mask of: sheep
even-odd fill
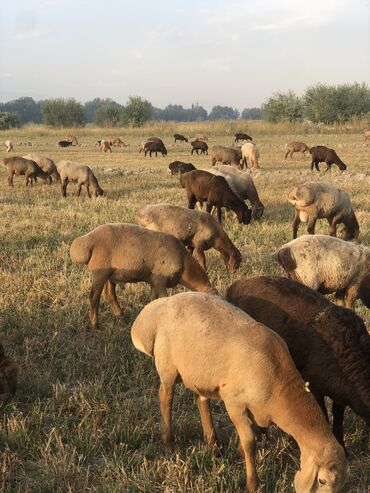
[[[325,162],[327,167],[325,171],[326,173],[330,169],[333,164],[336,164],[341,171],[347,170],[347,167],[341,160],[336,153],[334,149],[331,149],[325,146],[314,146],[309,149],[312,158],[311,167],[311,171],[313,171],[315,165],[316,170],[319,171],[319,166],[317,165],[321,162]]]
[[[360,283],[359,290],[359,297],[365,306],[370,309],[370,273],[365,276],[364,277]]]
[[[242,157],[242,168],[244,164],[247,169],[248,160],[249,162],[250,160],[251,168],[254,169],[259,169],[260,167],[258,162],[258,158],[260,157],[259,151],[256,145],[252,142],[246,142],[246,143],[242,145],[241,149]]]
[[[13,144],[10,140],[6,140],[5,142],[4,140],[4,144],[6,148],[6,152],[9,152],[14,150],[13,145]]]
[[[206,212],[190,210],[183,207],[164,204],[159,204],[155,205],[146,205],[139,208],[135,216],[136,221],[142,226],[155,231],[159,231],[176,236],[193,254],[194,248],[197,255],[201,266],[206,270],[206,260],[204,252],[209,249],[213,248],[221,253],[222,257],[229,272],[237,270],[239,268],[242,258],[241,253],[235,246],[222,228],[212,216]]]
[[[38,177],[42,179],[46,183],[51,184],[51,178],[48,174],[43,171],[37,163],[32,160],[17,156],[13,156],[15,157],[4,158],[3,162],[7,169],[8,173],[8,182],[9,186],[14,187],[13,180],[14,175],[21,176],[19,175],[24,175],[26,179],[26,187],[30,183],[33,187],[33,181]]]
[[[307,231],[310,235],[315,233],[315,226],[317,219],[326,218],[330,225],[330,236],[336,236],[336,230],[337,224],[344,223],[344,240],[358,239],[359,233],[359,225],[356,218],[349,195],[348,193],[327,183],[315,182],[308,182],[290,190],[287,197],[289,202],[295,207],[295,214],[293,222],[293,238],[297,238],[298,229],[300,222],[308,222]]]
[[[226,165],[231,165],[241,170],[240,162],[242,157],[241,150],[229,147],[221,146],[214,146],[209,150],[209,154],[211,158],[212,167],[217,163],[215,162],[220,162]]]
[[[38,164],[42,170],[46,173],[51,177],[55,177],[53,178],[58,182],[60,182],[60,176],[54,161],[49,158],[35,154],[31,153],[23,157],[26,159],[32,160]]]
[[[57,163],[57,168],[60,175],[61,181],[62,196],[67,198],[67,186],[69,182],[77,183],[78,187],[77,196],[80,196],[82,185],[86,187],[89,198],[91,198],[90,188],[88,187],[92,186],[95,192],[95,196],[101,196],[105,193],[100,186],[93,172],[89,166],[69,161],[64,160]]]
[[[188,139],[182,135],[180,134],[174,134],[174,142],[176,143],[177,141],[181,141],[188,142]]]
[[[195,170],[197,168],[191,163],[186,163],[179,161],[175,161],[171,163],[170,163],[168,167],[171,171],[171,175],[180,174],[182,174],[189,171]]]
[[[365,145],[368,139],[370,140],[370,130],[366,130],[364,133],[364,143]]]
[[[157,157],[157,153],[160,152],[164,158],[167,154],[167,150],[163,143],[158,142],[154,141],[147,141],[144,145],[144,153],[146,158],[148,152],[149,152],[149,156],[152,157],[152,153],[155,153],[156,158]]]
[[[363,279],[370,271],[370,248],[325,235],[304,235],[280,247],[277,252],[277,259],[287,276],[311,288],[324,294],[335,293],[336,303],[352,309],[355,302],[359,296],[360,286]],[[367,292],[364,284],[361,292]]]
[[[180,378],[185,386],[195,393],[206,443],[212,447],[218,442],[211,414],[210,399],[221,399],[238,433],[240,442],[239,450],[245,462],[246,478],[246,492],[253,493],[257,491],[258,477],[255,462],[256,443],[254,429],[256,425],[266,427],[272,422],[295,438],[301,453],[301,466],[295,477],[294,484],[296,493],[311,493],[320,491],[339,492],[347,479],[347,463],[343,449],[334,437],[320,408],[295,367],[286,345],[276,333],[220,298],[201,293],[181,293],[172,297],[153,301],[144,308],[133,323],[131,331],[132,342],[137,349],[153,358],[160,381],[159,397],[162,420],[162,439],[165,450],[171,450],[173,446],[171,415],[175,383]]]
[[[72,146],[72,142],[63,140],[61,141],[59,141],[58,144],[60,147],[67,147]]]
[[[238,142],[240,140],[248,140],[252,141],[253,140],[252,137],[245,133],[241,133],[239,132],[235,134],[235,142]]]
[[[109,142],[111,146],[124,147],[128,147],[129,145],[124,142],[121,138],[117,137],[118,138],[111,138],[110,137]]]
[[[292,142],[285,144],[285,145],[286,152],[285,157],[286,160],[289,154],[291,159],[293,157],[293,153],[298,152],[302,153],[302,158],[304,158],[305,154],[309,150],[308,146],[304,143],[302,142],[292,141]]]
[[[208,136],[204,134],[200,133],[199,133],[195,135],[194,140],[195,141],[202,141],[204,142],[208,141]]]
[[[327,416],[324,396],[330,397],[333,402],[333,428],[334,434],[340,444],[344,445],[343,436],[343,418],[345,406],[349,406],[370,425],[370,338],[363,320],[350,310],[335,305],[315,291],[290,279],[263,277],[235,281],[227,290],[226,299],[247,313],[257,321],[266,325],[282,337],[287,344],[291,355],[304,380],[309,382],[311,391]]]
[[[217,290],[212,286],[205,272],[177,238],[167,234],[149,230],[133,224],[122,223],[101,225],[85,235],[75,239],[70,248],[70,255],[73,263],[87,264],[92,276],[92,287],[90,293],[90,306],[89,319],[94,330],[98,327],[98,308],[101,294],[103,289],[113,312],[117,316],[121,316],[122,310],[118,303],[115,290],[117,283],[127,283],[146,282],[151,285],[151,299],[167,295],[167,288],[176,286],[179,282],[188,288],[213,294],[218,294]]]
[[[192,148],[191,152],[192,156],[195,150],[198,156],[199,154],[199,150],[201,154],[208,154],[208,146],[206,142],[200,140],[196,140],[191,142]]]
[[[8,402],[9,399],[14,396],[17,388],[17,383],[18,369],[17,365],[14,360],[10,357],[5,355],[4,346],[0,343],[0,400],[4,403]]]
[[[252,206],[252,218],[257,220],[262,217],[264,210],[264,204],[260,201],[259,196],[254,184],[253,179],[248,173],[244,173],[232,167],[224,165],[217,165],[212,168],[206,170],[210,173],[223,176],[234,193],[242,200],[249,200]]]
[[[180,178],[180,185],[186,190],[188,201],[188,208],[193,210],[197,201],[201,203],[207,202],[207,212],[210,213],[213,207],[217,207],[217,215],[219,223],[221,224],[221,208],[224,207],[230,209],[236,213],[239,223],[249,224],[251,217],[251,212],[245,203],[232,191],[224,177],[220,176],[215,176],[207,171],[199,170],[195,170],[182,174]]]
[[[66,141],[67,141],[71,142],[72,146],[73,144],[78,145],[79,145],[78,139],[80,138],[72,135],[67,135],[66,137]]]
[[[98,141],[98,142],[100,146],[101,152],[107,153],[106,152],[108,151],[112,153],[112,151],[110,141],[106,140],[100,140],[102,141]]]

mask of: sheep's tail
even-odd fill
[[[152,313],[153,307],[156,304],[160,303],[160,299],[152,302],[143,309],[137,317],[132,326],[131,331],[131,337],[133,344],[137,350],[141,351],[149,356],[153,357],[155,341],[156,337],[156,327],[155,318]]]
[[[74,263],[83,264],[87,264],[90,260],[92,253],[92,248],[89,244],[87,239],[83,236],[75,239],[72,243],[70,250],[70,257]]]
[[[276,257],[278,262],[285,271],[286,273],[290,273],[294,272],[297,267],[297,264],[293,254],[290,248],[288,247],[283,247],[278,250]]]

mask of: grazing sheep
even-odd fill
[[[194,140],[197,141],[201,141],[205,142],[208,141],[208,136],[204,135],[206,134],[199,133],[195,135]]]
[[[246,143],[242,145],[241,149],[242,157],[242,168],[244,164],[247,169],[248,160],[249,162],[250,160],[251,168],[254,169],[259,169],[260,167],[258,162],[258,158],[260,157],[259,151],[256,145],[252,142],[246,142]]]
[[[82,185],[86,187],[89,198],[91,198],[90,187],[91,185],[95,192],[95,196],[102,196],[104,193],[103,189],[99,186],[98,182],[93,172],[89,166],[69,161],[64,160],[57,163],[57,168],[60,175],[61,181],[62,196],[67,197],[67,186],[69,182],[77,183],[78,187],[77,196],[80,196]]]
[[[167,150],[163,143],[155,141],[147,141],[144,145],[144,153],[146,158],[148,151],[151,158],[153,152],[157,158],[158,152],[160,152],[164,158],[167,154]]]
[[[286,151],[285,158],[286,160],[289,155],[291,159],[293,157],[293,153],[298,152],[302,153],[302,158],[304,158],[305,154],[309,149],[307,145],[305,143],[295,141],[285,144]]]
[[[72,146],[73,144],[78,145],[79,145],[78,139],[80,138],[72,135],[67,135],[66,137],[66,141],[67,141],[71,142]]]
[[[10,140],[6,140],[5,142],[4,140],[4,144],[6,148],[6,152],[9,152],[14,150],[13,145],[13,144]]]
[[[173,445],[171,414],[175,383],[179,377],[185,386],[195,393],[206,443],[210,445],[218,443],[210,408],[210,399],[221,399],[238,433],[240,442],[239,449],[244,460],[246,472],[246,492],[253,493],[257,491],[258,477],[255,462],[256,444],[254,426],[266,427],[273,422],[294,438],[300,449],[300,470],[296,473],[294,484],[296,493],[339,492],[345,483],[347,475],[347,464],[343,449],[335,439],[321,410],[311,393],[306,391],[305,385],[294,364],[285,344],[277,334],[220,298],[201,293],[181,293],[172,297],[154,301],[145,307],[137,317],[131,329],[131,337],[134,345],[137,349],[153,358],[160,380],[159,396],[162,419],[162,440],[166,450],[171,450]]]
[[[15,157],[4,158],[3,162],[7,169],[8,173],[8,182],[9,186],[14,187],[13,180],[14,175],[20,176],[24,175],[26,179],[26,187],[30,183],[33,187],[33,181],[38,177],[40,178],[50,185],[51,183],[51,177],[41,169],[39,165],[35,161],[17,156],[13,156]]]
[[[200,140],[196,140],[191,142],[192,148],[191,154],[193,155],[193,154],[195,150],[198,156],[199,154],[199,150],[201,154],[208,154],[208,146],[206,142]]]
[[[60,176],[54,161],[49,158],[35,154],[31,153],[23,157],[26,159],[31,160],[35,162],[39,165],[41,169],[51,177],[55,177],[53,178],[58,182],[60,182]]]
[[[211,158],[212,167],[217,163],[215,162],[220,162],[225,165],[230,165],[235,167],[241,170],[241,166],[240,162],[242,157],[241,150],[229,147],[221,146],[214,146],[209,150],[209,154]]]
[[[344,240],[358,239],[359,233],[359,226],[348,193],[329,184],[318,182],[308,182],[302,185],[294,187],[288,194],[287,199],[295,208],[295,215],[293,223],[293,238],[296,238],[300,222],[308,222],[307,231],[310,235],[315,233],[315,226],[317,219],[326,218],[330,225],[330,236],[336,236],[336,230],[337,224],[344,223]]]
[[[327,167],[325,171],[326,173],[330,169],[331,171],[331,165],[336,164],[339,168],[339,169],[343,171],[347,169],[347,167],[341,160],[336,153],[334,149],[331,149],[325,146],[314,146],[309,149],[312,158],[311,167],[312,172],[315,165],[316,170],[319,171],[319,166],[317,165],[321,162],[325,162]]]
[[[370,130],[366,130],[364,133],[364,144],[366,144],[366,142],[369,138],[370,141]]]
[[[266,277],[235,281],[228,289],[226,299],[234,304],[256,320],[266,325],[282,337],[287,344],[291,355],[304,380],[309,382],[310,389],[327,416],[324,397],[328,395],[333,401],[333,432],[339,443],[343,445],[343,418],[345,406],[349,406],[370,425],[370,338],[363,320],[350,310],[336,306],[320,294],[290,279]]]
[[[188,288],[213,294],[218,294],[216,289],[212,286],[205,272],[177,238],[167,234],[149,230],[132,224],[106,224],[98,227],[89,233],[74,240],[70,249],[71,260],[76,263],[87,264],[92,276],[92,286],[90,294],[90,321],[93,328],[98,328],[98,308],[101,294],[103,289],[115,315],[120,316],[122,312],[117,300],[115,289],[117,283],[127,283],[146,282],[151,285],[151,299],[167,295],[167,288],[176,286],[179,282]]]
[[[72,146],[72,142],[63,140],[61,141],[59,141],[58,144],[60,147],[67,147]]]
[[[213,174],[223,176],[234,193],[243,201],[248,200],[252,206],[252,219],[259,219],[262,217],[264,210],[264,204],[260,201],[259,196],[254,184],[253,179],[249,174],[238,170],[233,167],[222,165],[217,165],[207,171]]]
[[[171,163],[168,166],[171,171],[171,175],[180,174],[191,171],[196,169],[196,167],[191,163],[186,163],[179,161],[175,161]]]
[[[188,139],[182,135],[180,134],[174,134],[174,142],[176,143],[177,141],[181,141],[188,142]]]
[[[121,138],[117,137],[118,138],[111,138],[110,137],[109,142],[111,146],[124,147],[128,147],[129,145],[124,142]]]
[[[240,140],[248,140],[252,141],[253,140],[252,137],[245,133],[240,133],[240,132],[235,134],[235,142],[238,142]]]
[[[18,368],[14,360],[10,357],[5,355],[4,346],[0,343],[0,401],[6,403],[10,398],[14,396],[17,388],[17,384]]]
[[[180,178],[180,185],[186,190],[188,201],[188,208],[193,210],[197,201],[201,203],[207,202],[207,212],[210,213],[213,207],[217,207],[217,215],[220,225],[222,220],[221,215],[221,208],[224,207],[230,209],[236,213],[239,223],[249,224],[251,217],[251,212],[245,203],[232,191],[224,177],[220,176],[215,176],[207,171],[199,170],[195,170],[182,174]]]
[[[204,270],[206,270],[206,260],[204,252],[209,249],[213,248],[221,253],[226,266],[229,271],[234,271],[238,269],[242,259],[242,257],[239,251],[232,242],[222,228],[212,216],[206,212],[191,210],[182,207],[165,204],[159,204],[155,205],[148,205],[140,207],[136,213],[135,218],[140,225],[155,231],[160,231],[174,236],[180,240],[193,254],[194,248],[200,263]]]
[[[362,245],[355,244],[325,235],[304,235],[280,247],[277,253],[277,259],[279,263],[289,277],[311,288],[324,294],[335,293],[336,303],[352,309],[355,301],[359,296],[360,284],[364,277],[370,273],[370,249]],[[367,292],[364,285],[361,292]]]
[[[100,142],[98,139],[99,146],[100,144],[101,152],[107,153],[106,152],[108,151],[112,153],[112,151],[110,141],[106,140],[101,140]]]

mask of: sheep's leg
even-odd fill
[[[198,257],[199,261],[200,264],[205,271],[206,271],[206,259],[204,251],[202,248],[199,247],[195,249],[195,251]]]
[[[175,381],[177,376],[177,372],[172,374],[168,374],[166,379],[162,380],[162,376],[160,374],[161,382],[159,390],[159,395],[161,416],[162,426],[162,431],[161,435],[163,444],[166,451],[171,451],[173,448],[172,419],[172,407],[174,391]]]
[[[113,312],[116,317],[120,317],[122,314],[122,310],[118,302],[116,292],[116,284],[111,282],[109,279],[105,284],[104,287],[104,293],[111,307],[112,312]]]
[[[301,222],[298,209],[295,209],[295,213],[294,218],[292,225],[293,229],[293,239],[297,238],[297,235],[300,222]]]
[[[358,297],[358,286],[354,285],[347,287],[344,298],[344,305],[346,308],[353,309],[353,308],[355,301]]]
[[[336,237],[336,232],[338,221],[339,223],[342,219],[342,213],[335,215],[332,219],[330,223],[330,228],[329,235],[335,237]]]
[[[212,446],[217,445],[218,441],[216,432],[214,426],[210,406],[210,400],[199,395],[196,395],[196,401],[198,408],[200,416],[203,429],[204,439],[207,445]]]
[[[167,278],[163,277],[164,276],[152,274],[150,282],[151,286],[151,301],[158,298],[167,296]]]
[[[310,217],[308,222],[307,231],[308,234],[314,234],[315,232],[315,224],[316,226],[317,217],[315,216],[311,217]]]
[[[68,180],[64,180],[64,182],[63,180],[61,186],[62,192],[62,196],[65,197],[67,196],[67,190]]]
[[[339,306],[345,306],[345,293],[346,293],[344,289],[340,289],[342,290],[338,290],[335,294],[335,304]]]
[[[344,442],[343,429],[343,422],[344,418],[345,406],[340,405],[334,401],[333,402],[332,406],[333,424],[333,433],[335,437],[346,453],[346,451]]]
[[[104,276],[92,273],[92,287],[90,293],[90,306],[89,317],[91,325],[93,329],[98,329],[98,309],[101,295],[105,284],[107,280],[107,276],[105,274]]]
[[[194,209],[196,204],[197,200],[194,194],[189,194],[188,197],[188,208],[190,209]]]
[[[258,478],[255,462],[256,443],[255,436],[252,425],[245,412],[245,406],[239,403],[229,402],[225,401],[225,405],[228,413],[237,431],[240,441],[239,447],[245,462],[246,472],[246,486],[247,492],[252,493],[257,492]]]
[[[221,226],[222,222],[222,211],[221,207],[217,207],[217,215],[218,221],[220,224]]]
[[[312,160],[311,165],[311,172],[313,172],[314,168],[315,165],[317,170],[317,163],[316,165],[315,160]]]
[[[8,178],[8,182],[9,186],[14,187],[13,180],[14,176],[14,172],[13,172],[9,174]]]
[[[89,185],[86,185],[87,193],[89,198],[91,199],[91,195]]]
[[[80,195],[82,188],[82,184],[79,184],[78,187],[77,196],[80,197]]]
[[[285,155],[285,158],[286,160],[290,152],[290,150],[288,150]]]
[[[324,171],[324,175],[328,170],[331,172],[331,164],[327,162],[325,162],[327,167],[326,168],[325,173]]]

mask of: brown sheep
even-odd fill
[[[361,282],[359,288],[359,297],[365,306],[370,309],[370,273],[365,276],[364,277]]]
[[[146,282],[151,285],[151,299],[167,295],[167,288],[175,286],[179,283],[190,289],[214,294],[218,294],[216,289],[212,286],[205,272],[177,238],[167,234],[149,230],[132,224],[124,223],[120,224],[106,224],[98,227],[89,233],[74,240],[70,249],[71,260],[76,263],[87,264],[92,276],[92,286],[90,294],[90,309],[89,318],[93,328],[98,328],[98,306],[103,288],[112,310],[116,316],[120,316],[122,312],[117,299],[115,290],[117,283],[127,283]]]
[[[72,146],[72,142],[63,140],[61,141],[59,141],[58,144],[59,146],[65,148],[63,147],[67,147]]]
[[[210,213],[213,207],[217,207],[217,215],[219,223],[221,224],[221,208],[225,207],[235,212],[238,218],[239,223],[249,224],[251,217],[251,212],[245,203],[232,191],[224,177],[220,176],[215,176],[208,172],[201,170],[194,170],[180,176],[180,185],[186,190],[188,201],[188,208],[193,210],[197,201],[201,203],[207,202],[207,212]]]
[[[100,145],[101,151],[102,152],[106,153],[108,151],[112,153],[112,151],[110,141],[106,140],[100,140],[102,141],[98,141],[99,145]]]
[[[12,358],[5,355],[4,348],[0,342],[0,400],[5,404],[15,393],[17,388],[17,384],[18,368],[15,362]]]
[[[159,151],[161,153],[164,158],[167,154],[167,150],[163,143],[155,141],[147,141],[144,145],[144,153],[146,158],[148,152],[150,157],[152,157],[152,153],[155,153],[156,158],[158,154]]]
[[[344,223],[344,234],[343,239],[347,241],[354,239],[358,240],[359,232],[359,226],[353,208],[350,197],[348,193],[327,183],[317,182],[308,182],[290,190],[287,197],[289,202],[295,207],[295,214],[293,222],[293,238],[297,238],[298,229],[300,222],[308,222],[307,231],[310,235],[315,233],[315,227],[317,219],[326,218],[330,225],[330,236],[336,236],[336,232],[337,224]]]
[[[229,147],[221,146],[214,146],[209,150],[209,154],[211,158],[212,167],[218,162],[221,162],[222,164],[229,165],[233,166],[241,170],[241,166],[240,162],[242,158],[241,150]]]
[[[67,186],[69,182],[77,183],[78,189],[77,195],[80,196],[82,185],[86,187],[89,198],[91,198],[90,185],[94,189],[96,197],[101,196],[105,193],[100,186],[93,172],[89,166],[84,165],[70,161],[63,160],[57,163],[58,171],[60,175],[61,181],[62,196],[67,197]]]
[[[170,163],[168,167],[171,171],[171,175],[180,174],[191,171],[196,169],[196,167],[191,163],[186,163],[179,161],[175,161],[171,163]]]
[[[286,151],[285,158],[286,160],[289,155],[291,159],[293,157],[293,153],[298,152],[302,153],[302,158],[304,158],[305,154],[309,149],[307,145],[305,143],[295,141],[285,144]]]
[[[182,135],[180,134],[174,134],[174,142],[176,143],[177,141],[181,141],[188,142],[188,139]]]
[[[78,145],[79,145],[78,139],[80,138],[72,135],[67,135],[66,137],[66,141],[69,141],[73,146],[73,144]]]
[[[370,425],[370,337],[362,319],[350,310],[336,306],[320,294],[290,279],[266,277],[235,281],[228,289],[226,299],[247,313],[256,320],[266,325],[282,337],[287,344],[295,364],[305,381],[309,382],[309,387],[327,416],[324,397],[328,395],[333,401],[333,431],[339,443],[343,444],[343,416],[345,407],[349,406]]]
[[[195,135],[194,140],[195,141],[202,141],[204,142],[208,141],[208,136],[204,134],[200,133],[199,133]]]
[[[41,178],[46,183],[51,184],[51,177],[40,168],[37,163],[32,160],[27,159],[17,156],[13,156],[15,157],[4,158],[3,162],[6,167],[8,171],[8,182],[9,186],[13,187],[13,179],[14,175],[20,176],[24,175],[26,179],[26,187],[30,183],[33,187],[33,181],[37,178]]]
[[[32,160],[38,164],[42,170],[46,173],[51,177],[55,177],[53,178],[58,182],[60,182],[60,176],[54,161],[49,158],[35,154],[31,153],[23,157],[26,159]]]
[[[335,439],[321,410],[311,393],[306,391],[305,383],[295,367],[286,345],[276,333],[220,298],[202,293],[181,293],[172,297],[154,301],[145,307],[137,317],[131,329],[131,336],[134,346],[140,351],[153,357],[160,381],[159,396],[162,420],[162,440],[166,450],[171,450],[173,446],[171,411],[176,381],[180,378],[185,386],[195,393],[206,443],[212,446],[218,442],[210,408],[210,399],[222,400],[239,436],[239,450],[245,463],[247,493],[256,493],[258,485],[258,476],[255,463],[256,443],[254,429],[255,425],[265,427],[274,423],[294,438],[300,449],[300,470],[296,473],[294,484],[296,493],[339,492],[344,485],[347,475],[347,464],[343,449]]]
[[[309,149],[312,158],[311,167],[312,172],[315,165],[316,170],[319,171],[319,166],[317,165],[321,162],[325,162],[327,167],[325,171],[326,173],[330,169],[333,164],[337,165],[339,169],[343,171],[347,169],[347,167],[341,160],[336,153],[334,149],[331,149],[325,146],[314,146]]]
[[[253,140],[252,137],[245,133],[241,133],[239,132],[235,134],[235,142],[238,142],[240,140],[248,140],[252,141]]]
[[[204,270],[206,270],[206,260],[204,252],[209,249],[212,248],[220,252],[227,268],[230,272],[238,269],[240,265],[242,258],[241,254],[222,228],[212,216],[206,212],[190,210],[183,207],[164,204],[158,204],[156,205],[148,205],[140,207],[136,213],[135,218],[140,225],[155,231],[159,231],[176,236],[193,254],[194,248],[200,263]]]
[[[194,151],[195,151],[198,156],[200,150],[200,154],[208,154],[208,146],[206,142],[200,140],[196,140],[191,142],[192,149],[191,151],[191,155],[193,155]]]

